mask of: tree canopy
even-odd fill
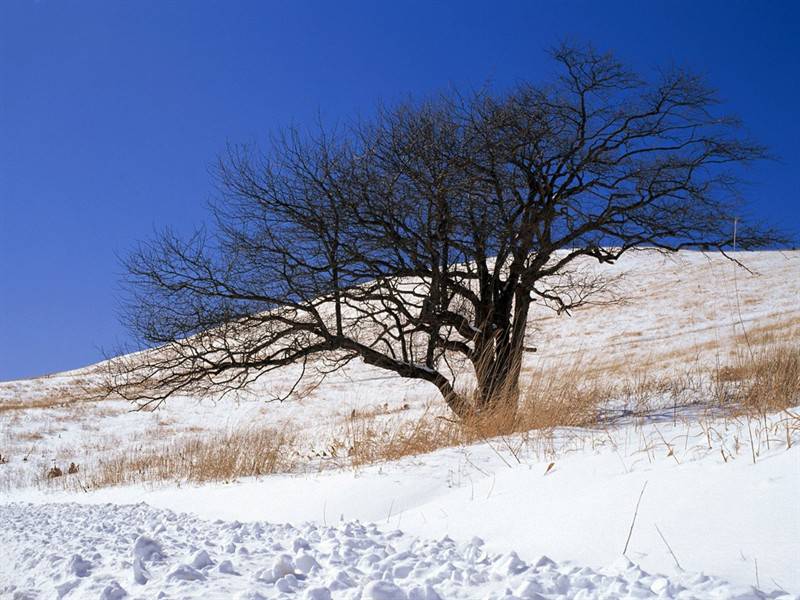
[[[435,385],[451,409],[461,418],[492,407],[498,398],[515,398],[531,302],[540,302],[564,312],[591,300],[605,286],[597,276],[578,267],[583,258],[610,264],[631,249],[729,248],[737,219],[737,246],[760,247],[778,239],[772,231],[744,222],[737,175],[740,166],[767,156],[763,147],[747,138],[737,120],[721,113],[717,96],[698,76],[673,67],[642,78],[610,55],[587,48],[562,46],[551,53],[559,73],[546,83],[525,83],[503,92],[448,93],[429,100],[404,102],[380,109],[375,117],[334,131],[283,132],[265,152],[239,146],[229,148],[216,169],[221,193],[213,208],[214,226],[185,240],[168,232],[139,248],[127,261],[129,298],[125,312],[128,325],[154,351],[113,360],[113,390],[146,403],[199,389],[240,389],[268,371],[325,357],[324,369],[336,369],[354,359]],[[470,365],[478,384],[470,395],[454,386],[454,363]]]

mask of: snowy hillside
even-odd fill
[[[98,372],[92,367],[28,381],[0,382],[0,522],[0,598],[139,598],[458,598],[800,598],[800,503],[800,409],[757,415],[729,409],[712,396],[731,375],[739,356],[797,344],[800,337],[800,251],[737,253],[750,273],[718,255],[684,252],[674,256],[636,252],[603,272],[621,278],[617,288],[626,303],[586,307],[569,316],[538,310],[531,317],[528,340],[539,352],[529,355],[523,371],[528,380],[586,378],[613,389],[612,401],[594,407],[602,417],[585,426],[562,426],[497,438],[471,439],[424,454],[357,463],[355,443],[388,439],[406,425],[439,423],[446,414],[432,389],[354,363],[284,404],[263,402],[291,387],[296,370],[273,374],[244,396],[226,399],[175,398],[157,412],[133,412],[121,400],[87,401]],[[141,457],[175,450],[180,440],[225,439],[224,433],[256,427],[292,437],[280,467],[261,475],[199,484],[197,478],[148,480]],[[47,478],[53,466],[64,471],[61,477]]]
[[[508,587],[527,598],[520,590],[538,590],[545,597],[649,597],[707,598],[763,598],[748,588],[800,590],[796,566],[800,524],[796,498],[800,481],[800,450],[777,443],[762,449],[754,464],[748,450],[724,460],[720,448],[731,449],[747,432],[747,422],[708,422],[695,426],[668,421],[641,426],[630,425],[577,438],[566,431],[553,442],[562,449],[553,466],[525,453],[518,463],[497,441],[353,471],[337,471],[305,476],[276,476],[226,485],[112,488],[88,494],[49,493],[31,490],[14,494],[8,499],[42,505],[12,504],[0,508],[4,547],[12,558],[0,564],[0,576],[39,590],[70,583],[92,598],[114,580],[131,593],[154,597],[163,589],[169,597],[254,592],[272,598],[269,569],[287,553],[299,567],[307,550],[322,567],[307,580],[291,584],[304,593],[315,586],[328,586],[336,597],[359,598],[362,587],[375,577],[388,578],[408,593],[431,582],[443,598],[500,597]],[[164,560],[147,566],[152,580],[146,587],[135,585],[135,546],[140,535],[163,543]],[[173,573],[203,550],[214,560],[191,582]],[[74,553],[95,565],[90,577],[81,578],[69,569]],[[665,573],[667,580],[649,576],[619,560],[631,530],[627,557],[648,573]],[[509,568],[513,551],[528,565]],[[114,507],[142,502],[159,509]],[[311,541],[311,550],[296,545],[296,537]],[[351,582],[351,587],[336,589],[337,577]],[[377,523],[380,531],[362,527],[355,523]],[[710,449],[704,428],[715,430]],[[702,571],[732,583],[697,576]],[[539,559],[542,554],[560,563],[555,566]],[[639,494],[641,501],[632,531],[631,527]],[[228,567],[243,575],[238,578],[224,572]],[[410,546],[417,556],[397,554],[405,551]],[[59,541],[53,547],[42,541],[53,538]],[[194,515],[175,518],[169,511]],[[475,535],[484,542],[472,548]],[[659,594],[669,586],[674,595]],[[92,504],[92,510],[71,503]],[[403,595],[362,597],[399,598]]]

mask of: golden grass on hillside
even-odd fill
[[[717,370],[716,377],[717,399],[732,408],[737,412],[763,414],[787,409],[800,403],[800,346],[779,345],[740,351],[734,362]]]
[[[421,415],[412,417],[407,404],[364,411],[351,410],[328,430],[319,432],[315,445],[326,447],[323,452],[311,452],[289,422],[279,430],[267,427],[253,427],[224,432],[180,432],[172,442],[157,436],[143,440],[139,449],[98,448],[90,464],[80,465],[79,473],[67,474],[68,457],[59,457],[63,476],[47,480],[46,471],[39,474],[38,482],[77,490],[138,483],[232,481],[240,478],[307,469],[314,461],[353,468],[424,454],[438,449],[483,442],[502,447],[516,457],[521,448],[540,444],[560,428],[571,428],[575,435],[604,429],[612,418],[641,418],[644,423],[650,411],[672,408],[679,419],[680,407],[693,407],[736,418],[747,418],[749,447],[759,449],[763,439],[767,445],[779,435],[792,443],[798,419],[787,419],[781,431],[765,431],[766,415],[800,405],[800,345],[784,343],[785,336],[770,336],[764,331],[753,337],[764,344],[720,348],[722,356],[734,356],[728,363],[713,368],[685,361],[685,368],[665,374],[655,371],[649,359],[604,371],[578,361],[525,372],[518,404],[498,397],[495,409],[461,422],[451,418],[437,401]],[[737,450],[725,449],[724,458]]]
[[[56,393],[33,399],[15,400],[0,402],[0,412],[24,411],[34,409],[63,408],[74,404],[80,401],[80,399],[70,394],[64,393]]]
[[[347,417],[341,430],[334,436],[330,446],[332,456],[338,463],[356,468],[380,462],[396,460],[409,456],[425,454],[441,448],[460,445],[466,441],[462,428],[452,421],[441,417],[433,417],[427,413],[414,420],[395,419],[388,422],[378,423],[353,416]]]
[[[492,410],[459,422],[446,415],[436,415],[429,410],[413,420],[396,418],[379,421],[367,419],[357,413],[350,414],[334,436],[328,452],[337,464],[358,468],[367,465],[432,452],[442,448],[460,446],[503,437],[500,443],[514,453],[517,446],[527,441],[508,437],[531,431],[551,430],[557,427],[582,427],[596,424],[600,416],[600,407],[609,400],[610,389],[594,381],[585,386],[577,376],[579,365],[574,365],[568,370],[559,371],[551,370],[536,373],[522,392],[516,405],[507,398],[499,398]]]
[[[27,411],[33,409],[58,409],[87,406],[95,406],[107,399],[97,385],[82,378],[78,377],[67,383],[58,383],[51,387],[47,386],[48,378],[43,378],[31,381],[34,385],[32,392],[23,390],[19,382],[10,382],[12,394],[5,390],[4,397],[0,399],[0,413]]]
[[[796,342],[800,337],[800,316],[792,315],[776,315],[766,322],[748,326],[745,331],[736,335],[734,344],[737,348],[745,346],[758,347],[767,347]]]
[[[96,464],[80,471],[73,476],[50,478],[56,485],[61,484],[68,488],[92,489],[111,486],[150,482],[179,482],[200,483],[217,481],[228,482],[245,477],[259,476],[292,470],[297,458],[293,437],[285,431],[255,427],[227,432],[208,433],[202,436],[192,436],[154,447],[125,451],[100,460]]]
[[[427,413],[414,420],[400,419],[377,421],[353,414],[346,419],[331,448],[331,455],[340,462],[355,467],[431,452],[443,448],[496,439],[513,454],[532,439],[526,434],[533,432],[548,432],[565,427],[578,430],[606,426],[611,414],[644,418],[654,410],[672,409],[678,414],[679,406],[713,404],[732,417],[762,417],[768,413],[783,411],[800,403],[800,346],[775,346],[767,345],[754,354],[739,352],[736,361],[725,367],[710,370],[694,365],[679,373],[669,376],[653,374],[647,365],[629,365],[627,373],[616,371],[601,378],[580,362],[527,374],[527,385],[520,391],[518,404],[499,399],[494,410],[461,422]]]

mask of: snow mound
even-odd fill
[[[265,598],[397,600],[440,600],[444,598],[527,599],[657,598],[701,598],[753,600],[796,598],[781,592],[764,593],[751,587],[736,586],[713,576],[683,573],[669,577],[647,573],[624,558],[605,569],[595,570],[542,557],[531,563],[513,552],[493,555],[485,551],[480,537],[462,545],[449,538],[428,540],[355,522],[341,522],[335,526],[207,521],[147,505],[13,504],[0,505],[0,542],[5,559],[0,562],[0,597],[19,598],[57,597],[76,598]]]

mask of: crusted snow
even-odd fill
[[[557,563],[543,555],[526,562],[514,552],[496,554],[488,551],[479,537],[460,544],[446,536],[428,540],[370,524],[343,521],[331,526],[308,523],[297,526],[264,522],[206,521],[189,514],[137,505],[26,504],[13,503],[0,506],[0,529],[17,543],[4,545],[5,555],[0,564],[0,596],[14,598],[64,597],[77,598],[303,598],[308,599],[437,600],[442,598],[565,599],[619,598],[734,599],[792,598],[779,592],[766,595],[749,586],[734,585],[714,576],[682,573],[666,576],[648,573],[624,557],[598,570],[567,563]]]

